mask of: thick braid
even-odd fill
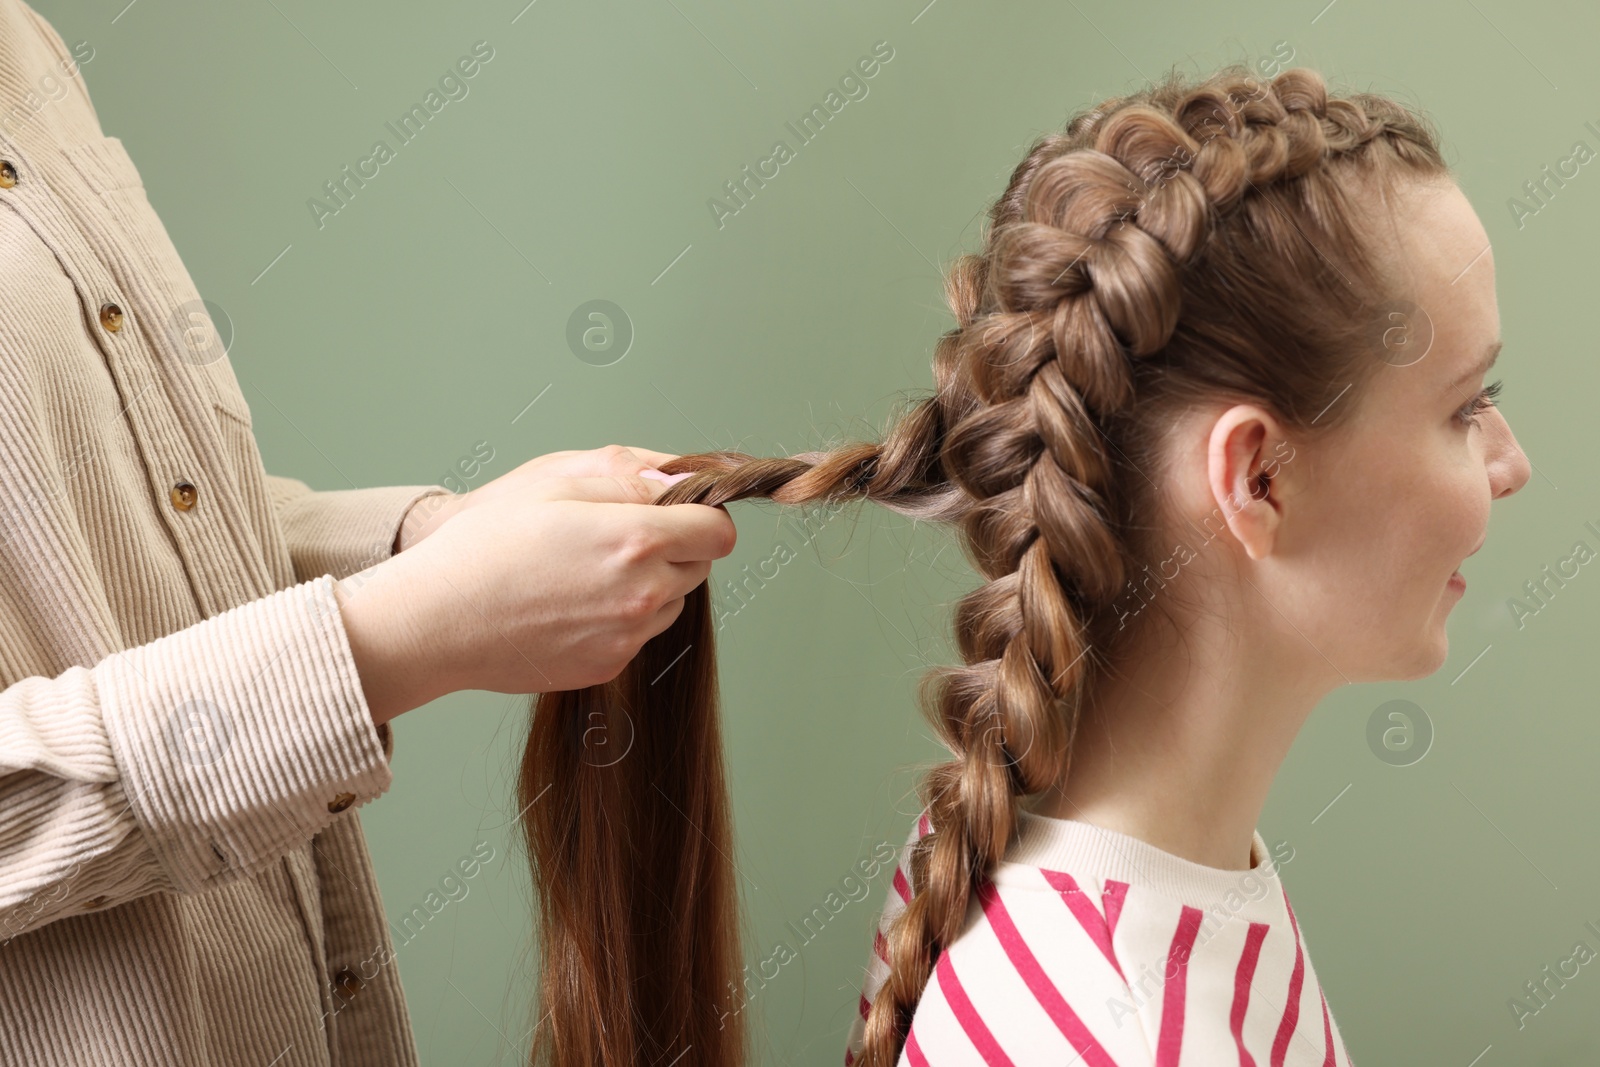
[[[893,1064],[939,952],[959,936],[972,896],[1014,837],[1019,796],[1045,789],[1060,774],[1077,723],[1077,698],[1094,665],[1086,620],[1110,602],[1123,583],[1123,549],[1111,525],[1111,474],[1095,420],[1128,405],[1133,395],[1128,358],[1158,352],[1176,323],[1178,290],[1172,255],[1191,252],[1204,224],[1200,197],[1182,195],[1186,174],[1163,190],[1149,185],[1116,154],[1132,122],[1158,128],[1156,113],[1120,112],[1098,131],[1094,148],[1073,148],[1054,138],[1029,157],[1013,190],[1016,218],[997,227],[990,243],[986,314],[967,330],[969,378],[985,405],[952,427],[943,451],[949,477],[977,501],[962,523],[974,564],[989,582],[963,598],[956,615],[965,666],[937,670],[931,677],[935,721],[956,758],[932,770],[924,787],[931,830],[914,848],[911,869],[916,892],[887,937],[891,970],[868,1012],[864,1064]],[[1150,194],[1156,235],[1141,228],[1141,198]],[[1185,245],[1169,252],[1162,237]],[[1173,142],[1184,139],[1168,119]]]
[[[954,622],[963,665],[930,670],[922,696],[929,716],[954,758],[931,769],[921,787],[931,828],[910,850],[911,899],[887,933],[890,973],[868,1006],[863,1066],[893,1067],[939,953],[959,936],[971,901],[1015,836],[1019,799],[1058,782],[1070,758],[1081,703],[1105,665],[1096,650],[1133,562],[1108,442],[1114,424],[1135,402],[1135,361],[1163,352],[1180,323],[1185,268],[1199,255],[1222,218],[1248,196],[1286,196],[1285,186],[1335,156],[1357,157],[1384,134],[1402,158],[1423,142],[1404,113],[1382,98],[1329,99],[1320,75],[1298,68],[1265,83],[1236,66],[1193,86],[1177,78],[1075,115],[1065,131],[1036,141],[993,206],[985,251],[956,259],[945,285],[957,325],[940,339],[933,364],[938,391],[894,424],[884,442],[778,459],[756,459],[729,451],[682,457],[666,469],[705,472],[667,490],[660,502],[720,503],[760,496],[791,504],[859,495],[907,515],[959,523],[970,560],[987,581],[960,600]]]

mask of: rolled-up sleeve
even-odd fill
[[[374,728],[330,576],[326,573],[85,667],[75,666],[55,677],[29,676],[0,691],[0,942],[66,914],[104,907],[159,889],[193,893],[260,869],[315,836],[338,817],[385,792],[392,781],[385,733]]]

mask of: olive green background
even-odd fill
[[[326,489],[404,483],[480,484],[543,452],[623,443],[680,453],[722,446],[775,455],[876,433],[900,393],[931,388],[931,345],[949,324],[938,268],[978,243],[981,216],[1029,142],[1096,98],[1134,88],[1174,63],[1199,71],[1228,60],[1318,67],[1337,85],[1390,92],[1430,113],[1494,244],[1506,348],[1502,407],[1537,470],[1524,492],[1495,506],[1488,544],[1465,568],[1471,588],[1452,616],[1450,660],[1431,679],[1340,690],[1315,713],[1277,778],[1260,830],[1296,850],[1284,873],[1331,1005],[1356,1063],[1592,1064],[1600,1047],[1600,963],[1589,963],[1519,1028],[1507,1002],[1582,942],[1600,951],[1600,806],[1594,634],[1600,583],[1587,566],[1519,630],[1506,602],[1600,525],[1592,411],[1597,380],[1594,257],[1600,178],[1588,164],[1520,227],[1507,201],[1583,141],[1600,150],[1595,10],[1576,2],[1044,3],[638,0],[365,4],[35,1],[63,38],[95,49],[83,71],[107,134],[122,138],[201,291],[232,322],[232,353],[268,468]],[[751,965],[784,941],[798,952],[749,1004],[761,1064],[839,1064],[886,877],[803,944],[791,929],[881,843],[905,837],[918,769],[939,755],[914,701],[922,671],[950,658],[948,609],[975,580],[948,535],[880,512],[847,508],[807,542],[773,505],[737,504],[738,549],[714,569],[718,583],[765,571],[720,634],[720,657]],[[529,700],[469,691],[400,719],[393,790],[363,812],[390,917],[397,923],[474,847],[496,856],[398,954],[425,1064],[516,1064],[529,1032],[530,904],[510,793]],[[1387,700],[1412,701],[1434,734],[1423,759],[1397,767],[1368,742],[1368,721]],[[809,145],[786,130],[881,40],[894,55]],[[386,130],[481,40],[494,54],[408,145]],[[382,138],[395,155],[320,227],[307,203]],[[737,214],[718,222],[707,202],[784,139],[795,153]],[[612,301],[614,335],[590,334],[599,351],[568,345],[573,313],[592,300]]]

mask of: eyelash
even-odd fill
[[[1478,415],[1488,408],[1495,406],[1495,401],[1501,390],[1502,382],[1498,380],[1484,388],[1466,405],[1456,413],[1459,420],[1466,425],[1477,425]]]

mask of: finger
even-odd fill
[[[735,546],[737,534],[732,519],[722,507],[693,503],[683,503],[664,506],[652,505],[639,516],[639,521],[653,527],[662,538],[663,546],[661,558],[670,563],[683,563],[714,560],[727,556]]]
[[[663,604],[646,624],[648,631],[646,642],[665,631],[677,620],[685,605],[685,598],[680,596]]]
[[[674,459],[679,458],[678,454],[660,452],[633,446],[624,446],[645,465],[657,467]]]
[[[591,450],[566,453],[559,459],[546,463],[542,458],[537,473],[543,477],[636,479],[643,470],[652,469],[652,463],[647,459],[609,450]],[[652,500],[663,484],[646,478],[648,493],[639,498],[643,501]]]
[[[543,477],[558,476],[576,478],[594,477],[635,478],[642,470],[654,468],[677,457],[673,454],[616,445],[597,449],[554,452],[529,461],[524,465]],[[660,482],[649,484],[650,494],[642,499],[648,500],[659,494]]]
[[[712,570],[712,560],[697,560],[682,563],[662,561],[662,566],[666,568],[667,574],[663,582],[664,587],[673,597],[682,598],[706,582]]]
[[[576,476],[556,476],[545,478],[536,483],[535,489],[540,499],[557,500],[573,500],[602,503],[647,505],[658,495],[663,485],[641,477],[593,474]]]
[[[628,446],[613,444],[584,453],[595,463],[596,473],[633,474],[639,470],[667,462],[676,457],[672,454]]]
[[[645,468],[639,471],[637,477],[648,485],[651,491],[647,499],[640,502],[649,503],[654,503],[661,493],[672,485],[689,477],[686,473],[674,475],[667,475],[654,468]]]

